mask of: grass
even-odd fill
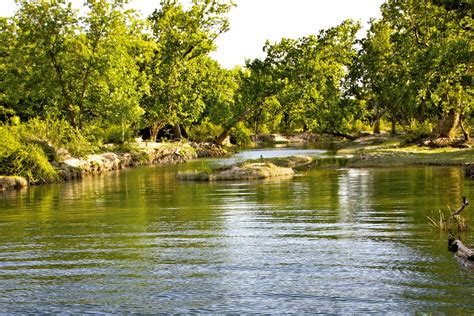
[[[474,162],[474,148],[436,148],[422,147],[414,145],[404,145],[400,139],[394,138],[390,138],[383,142],[375,144],[371,143],[357,143],[355,142],[348,144],[336,151],[337,155],[349,156],[350,158],[348,166],[353,167],[384,167],[414,165],[441,165],[460,166],[465,164]]]
[[[458,232],[465,231],[469,229],[469,225],[467,220],[463,216],[459,215],[453,215],[450,210],[451,215],[445,215],[444,211],[439,210],[439,218],[431,217],[427,217],[429,221],[431,226],[440,230],[445,231],[450,231],[457,230]]]

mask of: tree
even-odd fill
[[[380,121],[384,115],[390,114],[392,120],[392,133],[395,133],[395,122],[399,114],[397,101],[398,97],[393,80],[397,77],[397,73],[401,73],[400,64],[395,63],[396,59],[393,44],[391,41],[392,30],[386,22],[382,20],[371,20],[371,25],[366,37],[360,41],[361,48],[350,70],[349,79],[351,83],[351,93],[366,105],[370,121],[373,125],[373,131],[376,135],[380,133]]]
[[[203,75],[200,71],[202,64],[206,62],[206,57],[215,47],[214,42],[219,35],[228,30],[229,24],[225,15],[234,5],[230,2],[222,2],[215,0],[193,0],[191,7],[187,9],[176,0],[162,0],[160,6],[149,18],[152,27],[153,39],[157,44],[152,61],[147,66],[147,70],[151,78],[151,91],[150,96],[144,99],[143,106],[146,110],[146,119],[151,128],[151,137],[155,139],[159,129],[166,124],[177,126],[177,136],[180,137],[179,123],[191,123],[199,118],[205,107],[200,88]]]
[[[267,62],[272,65],[280,79],[284,84],[278,95],[283,112],[283,120],[287,131],[292,122],[299,121],[303,129],[309,129],[322,132],[341,133],[345,126],[345,120],[349,118],[350,112],[343,100],[343,82],[356,52],[354,48],[356,34],[360,25],[349,20],[338,26],[321,31],[317,36],[309,36],[300,38],[296,40],[284,39],[280,42],[273,45],[267,43],[265,50],[267,54]]]
[[[245,120],[250,114],[254,113],[260,109],[268,99],[276,95],[280,90],[283,82],[276,76],[273,68],[268,62],[257,59],[253,60],[247,60],[245,69],[241,70],[239,74],[239,86],[235,93],[234,98],[233,107],[231,114],[223,125],[223,130],[216,140],[216,144],[222,144],[229,134],[231,130],[239,123]]]
[[[48,1],[33,1],[21,0],[19,10],[10,22],[15,40],[10,43],[5,81],[2,88],[5,92],[5,101],[9,107],[29,116],[42,116],[53,113],[60,116],[66,116],[73,127],[80,128],[87,122],[106,119],[110,122],[125,124],[137,119],[141,112],[138,101],[146,87],[145,77],[139,72],[138,61],[147,57],[146,44],[140,40],[141,26],[123,7],[124,1],[87,0],[88,11],[87,16],[81,17],[72,8],[70,2],[64,0]]]
[[[402,87],[398,84],[398,90],[404,89],[410,91],[408,99],[403,101],[413,108],[418,120],[422,120],[428,117],[437,120],[432,133],[432,137],[453,137],[456,129],[461,123],[463,113],[470,115],[472,100],[472,34],[473,16],[472,7],[465,5],[465,1],[454,1],[449,4],[442,1],[391,0],[382,6],[383,19],[388,23],[393,30],[391,40],[394,46],[394,51],[399,61],[404,61],[401,69],[407,73]]]

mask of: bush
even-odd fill
[[[94,147],[80,133],[69,125],[69,123],[63,120],[55,120],[51,118],[47,118],[43,120],[37,118],[24,123],[17,121],[12,121],[12,124],[0,124],[0,138],[4,146],[0,146],[0,174],[4,175],[19,176],[25,177],[31,183],[42,183],[54,181],[58,179],[58,174],[50,162],[57,161],[57,153],[59,149],[65,149],[71,154],[75,156],[83,156],[94,151]]]
[[[77,130],[72,127],[67,121],[59,119],[54,119],[49,117],[45,119],[34,118],[30,120],[25,124],[23,124],[23,138],[28,141],[39,143],[46,144],[56,150],[63,148],[67,150],[72,156],[79,157],[83,157],[96,151],[97,151],[97,147],[93,145],[90,141]]]
[[[0,173],[6,175],[23,176],[31,183],[44,183],[54,181],[58,179],[58,175],[56,171],[50,163],[47,156],[41,147],[36,144],[25,144],[27,145],[22,145],[12,152],[10,153],[3,152],[3,154],[0,158]]]
[[[410,125],[406,130],[406,134],[403,140],[407,143],[416,143],[428,138],[431,136],[432,126],[431,122],[426,121],[421,123],[417,121],[413,120]]]
[[[235,126],[231,131],[230,134],[231,142],[240,146],[243,146],[248,145],[252,143],[251,137],[250,136],[252,135],[252,131],[244,125],[245,124],[241,122]]]
[[[223,131],[222,127],[207,121],[205,121],[198,125],[194,125],[189,129],[188,134],[190,139],[194,141],[214,141],[218,135]]]
[[[368,124],[360,120],[356,120],[352,122],[351,122],[350,126],[348,123],[347,129],[350,133],[355,134],[357,134],[363,132],[372,132],[372,127]]]
[[[134,135],[133,131],[131,129],[127,128],[122,128],[122,126],[117,125],[113,125],[105,130],[105,132],[104,139],[105,143],[120,144],[122,144],[132,139]]]

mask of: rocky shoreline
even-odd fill
[[[96,174],[100,174],[130,167],[152,165],[166,165],[184,163],[193,159],[205,157],[220,157],[228,155],[227,151],[221,147],[211,143],[188,143],[184,142],[170,143],[159,143],[141,142],[136,144],[137,150],[131,153],[109,152],[89,155],[85,157],[65,157],[59,162],[53,162],[54,166],[58,173],[58,182],[79,179],[85,176]],[[0,191],[24,188],[28,186],[28,182],[25,178],[16,176],[0,176]]]

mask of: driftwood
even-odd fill
[[[452,214],[451,216],[453,217],[460,214],[469,203],[467,199],[465,198],[467,197],[463,197],[462,200],[462,204],[457,211]]]
[[[449,251],[453,252],[456,257],[464,261],[468,265],[474,267],[474,250],[467,247],[461,242],[460,238],[456,239],[453,235],[451,231],[448,237],[448,247]],[[465,208],[469,203],[465,196],[463,197],[461,206],[453,213],[451,215],[448,219],[448,225],[451,219],[453,219],[457,222],[460,231],[460,223],[458,219],[460,218],[460,214]]]
[[[459,258],[474,264],[474,251],[471,249],[467,247],[458,239],[456,239],[450,234],[448,238],[448,250],[452,252]]]

